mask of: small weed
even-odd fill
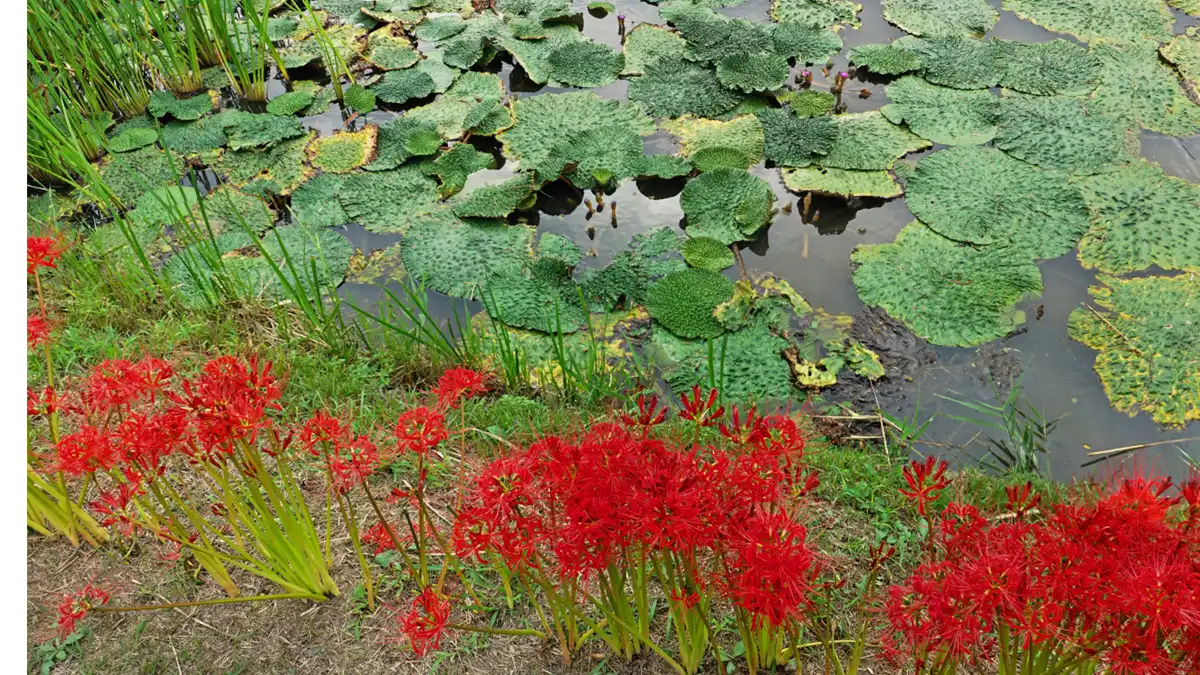
[[[30,665],[36,667],[36,672],[46,675],[59,665],[82,653],[80,642],[87,633],[86,629],[77,631],[63,638],[55,638],[37,645],[36,649],[30,660]]]

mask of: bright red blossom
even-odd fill
[[[440,413],[426,407],[418,407],[401,414],[397,422],[395,433],[401,452],[410,451],[423,456],[448,437],[444,424],[444,416]]]
[[[116,466],[124,459],[119,445],[113,435],[89,424],[76,432],[63,437],[57,445],[57,469],[68,475],[77,476],[99,470],[107,470]]]
[[[109,593],[89,583],[79,590],[64,597],[58,608],[58,618],[57,623],[59,635],[65,637],[75,632],[77,622],[83,619],[95,607],[105,604],[109,601]]]
[[[133,498],[142,492],[140,485],[137,481],[125,482],[115,491],[101,493],[99,500],[93,501],[88,505],[103,517],[99,524],[104,527],[117,526],[122,535],[126,537],[132,537],[135,529],[135,514],[131,508]]]
[[[486,375],[467,368],[456,367],[446,371],[439,379],[436,391],[439,408],[454,408],[458,406],[462,398],[472,398],[486,393],[488,389]]]
[[[27,344],[31,347],[41,346],[49,337],[50,330],[45,316],[41,314],[35,314],[27,316]]]
[[[938,499],[942,490],[949,485],[949,479],[944,475],[948,467],[947,462],[938,460],[931,456],[922,461],[914,461],[904,467],[903,475],[909,487],[908,491],[901,488],[901,493],[917,504],[918,512],[923,516],[927,515],[927,506]]]
[[[50,236],[27,237],[27,252],[28,274],[33,274],[38,268],[55,268],[57,259],[69,247],[60,234],[56,233]]]
[[[400,618],[400,630],[409,640],[416,655],[422,657],[439,647],[440,639],[448,624],[451,607],[449,601],[438,593],[431,587],[426,587],[413,601],[409,611]]]
[[[693,385],[692,396],[690,400],[686,393],[680,396],[683,409],[678,415],[682,418],[694,422],[701,427],[707,427],[715,425],[725,412],[724,407],[716,404],[719,393],[717,389],[711,389],[706,398],[702,398],[701,391],[699,385]]]

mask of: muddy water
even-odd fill
[[[922,353],[935,361],[919,370],[911,381],[881,387],[879,404],[894,414],[909,415],[919,398],[922,420],[933,413],[968,414],[966,410],[937,396],[944,395],[995,402],[991,381],[1007,383],[1021,371],[1028,401],[1050,419],[1062,417],[1051,437],[1051,452],[1042,460],[1056,478],[1111,474],[1115,462],[1084,468],[1090,451],[1200,436],[1200,423],[1183,430],[1160,430],[1145,414],[1132,419],[1112,409],[1092,368],[1095,352],[1067,338],[1066,318],[1087,296],[1096,274],[1081,268],[1074,255],[1040,263],[1046,289],[1041,297],[1024,303],[1028,331],[978,349],[934,348]],[[816,224],[802,224],[797,210],[783,216],[742,252],[748,268],[771,272],[789,281],[813,305],[837,314],[855,314],[863,309],[850,278],[849,255],[856,245],[890,242],[912,218],[903,201],[819,199],[815,205],[821,216]],[[582,194],[556,185],[539,199],[538,232],[557,232],[574,240],[587,254],[583,266],[603,266],[638,233],[663,224],[680,230],[679,181],[625,182],[605,202],[618,204],[618,225],[612,228],[607,210],[588,221]],[[1200,138],[1176,139],[1145,132],[1142,152],[1174,175],[1200,182]],[[586,12],[584,0],[574,0],[584,17],[583,32],[597,41],[619,48],[616,14],[624,14],[628,30],[641,22],[662,23],[656,6],[629,0],[616,0],[617,11],[601,19]],[[960,461],[983,453],[978,427],[941,416],[933,423],[924,439],[940,445],[921,448]],[[878,0],[865,0],[861,28],[841,32],[846,47],[835,60],[835,70],[846,67],[846,51],[857,45],[889,41],[905,34],[882,19]],[[1200,441],[1179,441],[1141,450],[1135,460],[1177,477],[1186,471],[1181,449],[1200,459]],[[1004,11],[990,36],[1034,43],[1061,37]],[[876,109],[886,103],[882,82],[863,81],[846,90],[872,89],[867,99],[847,96],[850,112]],[[566,91],[532,85],[508,62],[495,71],[521,96]],[[373,235],[352,224],[343,230],[354,246],[369,251],[395,243],[399,237]],[[721,10],[724,14],[767,22],[770,0],[752,0]],[[346,284],[340,292],[367,308],[379,302],[378,288]],[[433,296],[430,304],[439,315],[449,316],[453,309],[479,311],[479,304]],[[799,199],[783,187],[777,170],[760,166],[752,170],[770,183],[781,201]],[[329,114],[305,120],[325,135],[344,123],[336,106]],[[675,152],[672,138],[661,131],[645,140],[647,154]],[[467,189],[511,175],[512,165],[474,175]],[[624,99],[628,82],[621,80],[595,91],[603,97]],[[369,122],[384,122],[396,113],[381,111],[369,115]],[[1176,32],[1192,22],[1180,14]],[[1000,0],[990,0],[999,10]]]

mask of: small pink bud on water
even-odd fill
[[[848,79],[848,73],[844,71],[838,72],[838,76],[843,79]]]

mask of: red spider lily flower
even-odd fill
[[[79,590],[64,597],[58,608],[58,617],[57,624],[59,636],[65,637],[75,632],[77,622],[85,618],[93,608],[107,603],[111,597],[107,592],[89,583]]]
[[[815,490],[820,486],[820,479],[818,471],[814,469],[810,471],[798,485],[794,492],[796,497],[806,496]]]
[[[183,558],[183,542],[179,540],[168,530],[164,527],[159,530],[156,534],[159,541],[167,544],[167,551],[159,554],[158,558],[172,566]],[[198,538],[198,533],[194,533],[188,536],[188,544],[194,543]]]
[[[61,254],[66,251],[69,246],[58,232],[51,236],[27,237],[27,252],[28,274],[32,274],[39,268],[56,268],[56,261]]]
[[[894,546],[888,545],[885,541],[881,540],[877,545],[869,548],[870,564],[870,568],[874,570],[878,570],[895,554],[896,550]]]
[[[1180,494],[1183,500],[1189,507],[1188,513],[1189,521],[1200,518],[1200,469],[1194,467],[1190,469],[1188,479],[1180,487]]]
[[[174,373],[171,365],[157,358],[147,357],[134,364],[126,360],[107,360],[94,367],[89,375],[83,397],[85,405],[90,412],[105,414],[113,410],[128,410],[131,405],[144,400],[155,401],[159,393],[163,391]]]
[[[710,390],[706,398],[703,399],[699,385],[694,385],[692,391],[692,397],[689,399],[686,393],[680,396],[683,409],[679,414],[681,418],[691,421],[702,427],[708,427],[717,424],[718,420],[724,416],[725,410],[723,406],[716,405],[719,394],[717,389]]]
[[[77,476],[99,470],[107,470],[119,464],[123,459],[120,447],[113,435],[89,424],[74,433],[63,437],[57,445],[57,469],[68,475]]]
[[[909,490],[900,489],[900,493],[917,503],[918,513],[923,516],[927,516],[927,506],[938,499],[941,491],[949,485],[950,480],[944,476],[948,467],[947,463],[930,456],[923,462],[915,460],[903,468],[903,475],[909,487]]]
[[[409,640],[414,652],[418,657],[422,657],[439,647],[441,637],[447,626],[451,609],[449,601],[439,594],[431,587],[426,587],[413,601],[409,611],[400,618],[400,630]]]
[[[181,382],[181,394],[170,393],[172,400],[188,411],[195,421],[197,439],[205,451],[215,449],[231,454],[234,442],[256,443],[258,432],[272,425],[266,412],[281,409],[279,402],[281,390],[271,371],[270,363],[260,367],[256,357],[251,357],[244,361],[231,356],[221,356],[205,364],[199,377]],[[204,459],[213,460],[211,453],[202,453]]]
[[[1040,501],[1041,495],[1032,493],[1032,483],[1028,482],[1022,486],[1006,486],[1005,490],[1007,498],[1007,502],[1006,506],[1007,510],[1014,513],[1018,519],[1022,519],[1028,514],[1035,509]]]
[[[174,375],[174,368],[169,362],[153,357],[145,357],[133,365],[133,372],[140,395],[148,399],[152,403],[156,401],[159,394],[163,392]]]
[[[395,543],[382,522],[379,522],[361,533],[360,539],[363,544],[372,545],[375,547],[374,554],[377,556],[387,550],[395,550]]]
[[[788,467],[802,459],[805,446],[805,438],[794,420],[784,415],[773,415],[765,419],[765,433],[757,442],[758,447],[784,459]]]
[[[327,414],[322,410],[318,410],[305,424],[300,433],[300,441],[303,447],[314,456],[319,456],[323,448],[335,447],[339,444],[344,442],[349,432],[349,428],[338,419]]]
[[[643,435],[648,434],[652,427],[664,422],[667,411],[665,407],[658,409],[658,399],[656,395],[639,394],[637,401],[638,413],[637,417],[627,414],[622,414],[621,419],[626,428],[631,429],[637,428],[641,429]]]
[[[142,493],[141,487],[138,482],[128,482],[122,484],[116,492],[102,492],[99,500],[90,502],[89,506],[104,518],[99,523],[104,527],[117,526],[120,533],[126,537],[132,537],[135,530],[134,513],[131,509],[131,502],[135,496]]]
[[[33,347],[39,346],[49,339],[50,333],[50,329],[45,316],[41,314],[34,314],[27,317],[27,345]]]
[[[30,416],[41,415],[50,415],[57,411],[57,397],[55,392],[51,387],[46,387],[39,393],[31,388],[27,388],[27,413]]]
[[[700,594],[696,592],[687,592],[676,589],[672,589],[670,595],[671,601],[686,611],[691,609],[698,605],[701,599]]]
[[[410,451],[420,455],[426,455],[429,451],[447,438],[448,434],[444,427],[444,416],[440,413],[427,407],[418,407],[401,414],[396,425],[395,433],[400,451]]]
[[[775,628],[801,619],[812,603],[813,584],[820,570],[815,553],[808,546],[806,529],[783,513],[768,513],[760,511],[743,522],[743,530],[731,544],[735,552],[728,581],[729,592],[736,605],[749,612],[756,627],[764,622]]]
[[[457,408],[462,398],[472,398],[488,392],[488,379],[487,375],[465,368],[458,367],[446,371],[439,379],[436,389],[436,393],[439,407],[443,409]]]
[[[719,428],[721,434],[734,443],[744,447],[756,444],[766,436],[767,432],[764,420],[759,417],[755,406],[751,406],[747,411],[744,424],[740,421],[740,412],[737,406],[733,406],[729,423],[721,422]]]
[[[188,422],[185,412],[177,408],[171,408],[159,415],[148,415],[138,412],[131,413],[116,427],[115,436],[121,447],[121,454],[131,466],[144,472],[152,479],[165,471],[165,459],[182,447],[188,435]]]
[[[361,436],[338,446],[336,453],[331,456],[330,465],[332,471],[335,489],[344,494],[354,487],[365,482],[379,467],[379,458],[376,446],[365,436]]]

